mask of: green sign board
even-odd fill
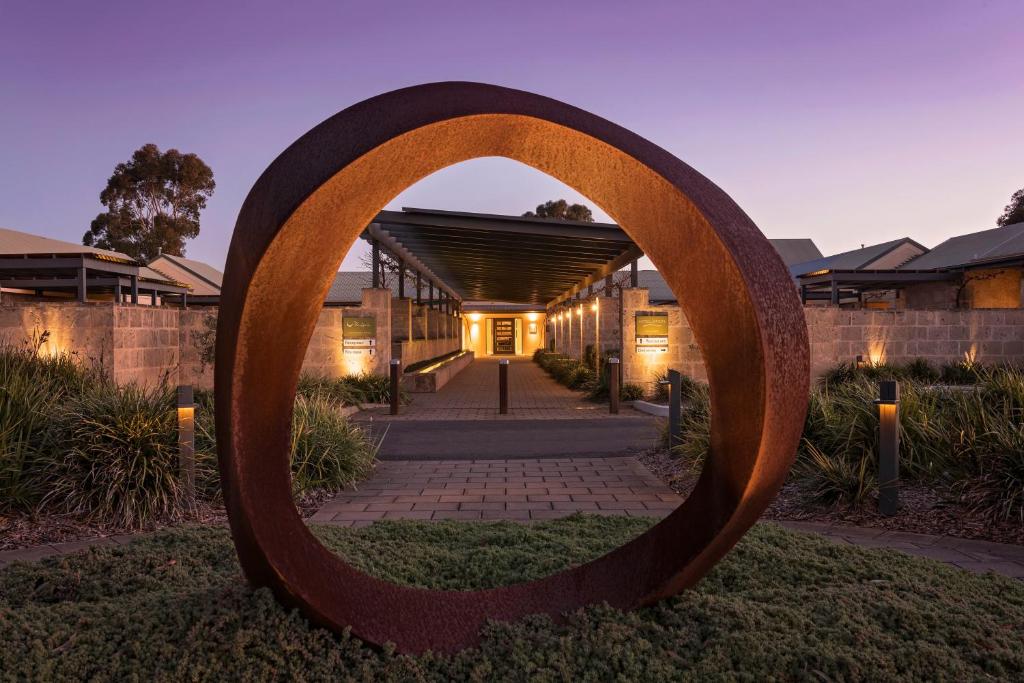
[[[664,312],[637,312],[635,315],[635,336],[638,338],[667,338],[669,334],[668,329],[668,314]]]
[[[376,319],[373,317],[343,317],[343,339],[350,340],[376,339]]]

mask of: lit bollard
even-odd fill
[[[679,444],[681,440],[681,372],[669,369],[668,376],[670,394],[669,399],[669,447],[671,448]]]
[[[399,379],[400,379],[401,363],[400,359],[392,359],[390,362],[390,415],[399,415],[400,396]]]
[[[899,384],[895,381],[889,380],[879,382],[879,398],[876,402],[879,410],[879,458],[878,471],[879,493],[879,512],[886,516],[893,516],[897,513],[898,503],[899,455]]]
[[[618,414],[619,410],[620,388],[619,384],[620,366],[620,360],[617,358],[608,358],[609,386],[609,410],[610,414]]]
[[[191,385],[178,385],[177,391],[178,446],[179,450],[179,473],[182,490],[182,500],[186,509],[191,509],[195,502],[195,444],[194,415],[195,411],[193,389]]]
[[[498,364],[499,370],[499,414],[508,414],[509,398],[508,371],[510,362],[506,359],[501,359]]]

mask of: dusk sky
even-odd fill
[[[213,168],[218,188],[202,218],[202,234],[187,246],[187,255],[221,267],[240,204],[258,175],[291,142],[334,112],[381,92],[425,82],[472,79],[552,96],[628,127],[697,168],[729,193],[769,237],[811,237],[826,254],[907,235],[931,247],[951,235],[991,228],[1013,191],[1024,187],[1024,2],[657,2],[273,2],[0,2],[0,226],[78,242],[101,207],[98,196],[113,168],[146,142],[197,154]],[[557,182],[514,162],[487,158],[444,170],[408,190],[389,205],[519,214],[552,197],[580,198]]]

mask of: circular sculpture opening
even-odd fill
[[[806,413],[809,377],[808,342],[802,307],[786,267],[756,226],[722,190],[671,154],[627,130],[577,108],[530,93],[476,83],[436,83],[390,92],[348,108],[309,131],[280,155],[259,178],[242,206],[229,250],[223,286],[216,349],[216,408],[220,469],[231,530],[243,570],[252,585],[270,587],[281,602],[300,608],[312,621],[337,631],[347,628],[372,645],[393,642],[401,652],[454,651],[477,642],[479,630],[487,619],[510,620],[538,612],[557,616],[600,601],[625,609],[649,604],[693,585],[747,532],[779,489],[793,460]],[[593,561],[535,581],[482,591],[436,591],[394,585],[363,574],[323,547],[303,523],[291,499],[289,465],[291,412],[303,357],[332,278],[346,252],[378,211],[409,185],[446,166],[483,156],[504,156],[540,169],[591,198],[623,228],[656,265],[677,298],[702,351],[711,388],[711,454],[695,488],[679,508],[640,537]]]

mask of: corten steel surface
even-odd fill
[[[474,83],[437,83],[387,93],[355,105],[320,124],[284,151],[258,179],[240,211],[227,259],[217,336],[216,391],[220,467],[232,532],[244,573],[255,586],[270,586],[281,601],[298,607],[315,622],[339,630],[350,625],[354,634],[376,645],[392,640],[402,652],[453,651],[476,642],[486,619],[508,620],[539,612],[556,616],[602,600],[624,609],[650,604],[695,584],[743,535],[777,492],[792,462],[805,415],[809,377],[808,346],[802,308],[786,267],[756,226],[721,189],[669,153],[617,125],[558,101],[520,91]],[[526,163],[574,187],[604,209],[654,261],[680,302],[702,351],[712,389],[711,456],[690,498],[644,535],[590,563],[536,581],[478,592],[436,591],[397,586],[363,574],[323,547],[303,524],[290,494],[289,435],[293,400],[301,364],[330,283],[347,249],[383,206],[412,183],[448,165],[481,156],[503,156]]]

